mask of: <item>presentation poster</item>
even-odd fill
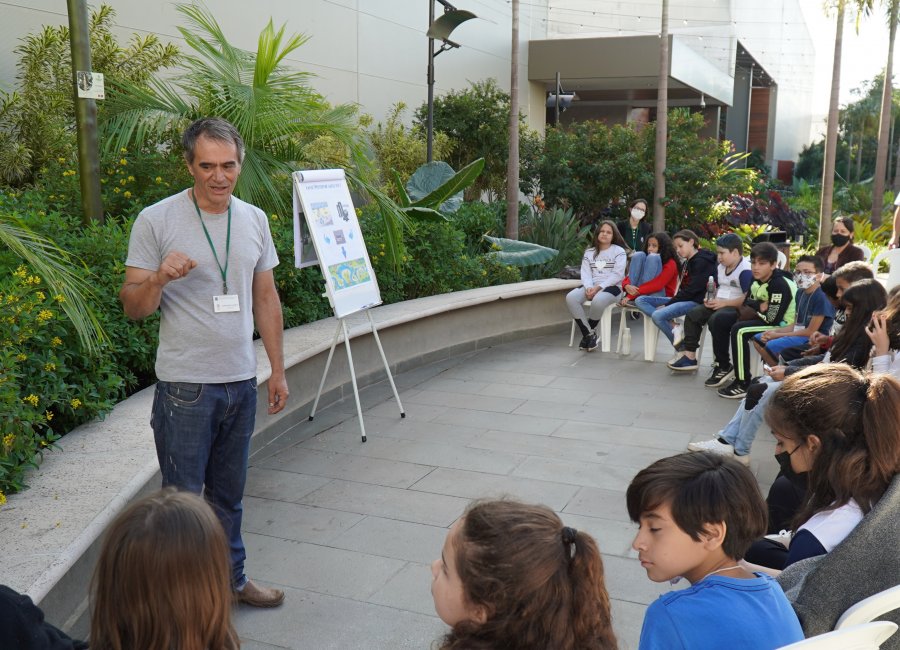
[[[380,293],[349,191],[343,169],[297,172],[293,173],[295,196],[294,229],[295,237],[295,266],[306,266],[316,262],[320,264],[336,316],[341,317],[382,303]]]

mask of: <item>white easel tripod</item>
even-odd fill
[[[348,329],[344,318],[338,318],[338,323],[315,400],[308,420],[313,421],[318,404],[336,347],[342,332],[345,345],[360,427],[362,442],[366,442],[367,439],[351,351]],[[384,365],[388,380],[399,408],[401,418],[405,418],[405,413],[385,355],[380,340],[375,323],[368,308],[365,311],[371,325],[372,333]]]
[[[344,171],[340,169],[299,171],[292,174],[293,184],[295,261],[296,268],[319,265],[324,279],[327,297],[337,319],[338,323],[315,400],[309,418],[310,422],[314,418],[336,347],[342,332],[345,346],[363,442],[367,440],[352,356],[346,317],[360,311],[365,311],[392,390],[403,419],[405,415],[370,309],[382,303],[377,281],[348,188]]]

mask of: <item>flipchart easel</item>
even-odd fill
[[[348,330],[345,317],[363,310],[366,314],[402,419],[405,415],[370,309],[382,303],[376,277],[366,248],[343,169],[295,171],[292,175],[294,218],[295,266],[299,268],[319,263],[326,285],[326,295],[337,319],[338,323],[309,419],[313,421],[336,347],[342,335],[345,346],[363,443],[367,439],[353,362]]]

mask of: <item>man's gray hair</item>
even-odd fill
[[[194,160],[196,141],[201,135],[211,139],[223,142],[233,142],[237,150],[239,163],[243,162],[245,149],[242,137],[231,123],[219,117],[210,117],[196,120],[185,130],[182,139],[183,152],[188,163],[192,164]]]

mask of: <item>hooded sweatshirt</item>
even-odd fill
[[[717,268],[717,258],[715,254],[705,249],[700,249],[688,260],[681,265],[681,279],[679,291],[671,298],[668,304],[686,301],[702,303],[705,297],[707,281],[710,276],[716,278],[718,273]]]

